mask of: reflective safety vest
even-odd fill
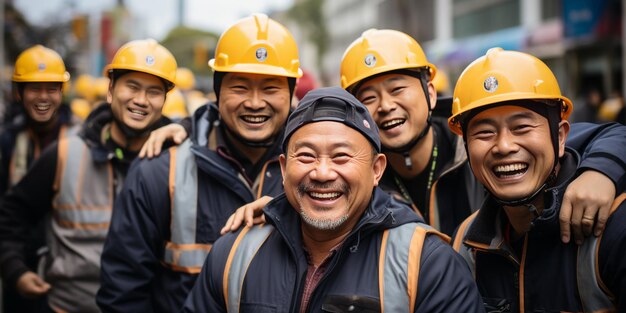
[[[113,170],[110,162],[97,163],[92,160],[89,148],[81,138],[77,136],[60,139],[58,146],[58,158],[55,182],[53,187],[57,194],[53,199],[54,219],[61,227],[81,230],[97,230],[107,232],[110,222],[114,196],[113,177]]]
[[[590,236],[583,241],[583,244],[578,247],[577,260],[577,278],[578,288],[584,312],[611,312],[615,310],[615,306],[610,297],[601,286],[603,285],[598,269],[597,258],[599,248],[599,244],[601,237]],[[475,279],[475,260],[474,251],[462,242],[465,237],[478,212],[476,212],[468,218],[459,226],[456,237],[453,243],[453,249],[461,255],[469,266]],[[626,200],[626,193],[617,197],[611,207],[610,214],[612,214],[622,202]]]
[[[53,187],[55,194],[52,201],[53,207],[50,226],[46,235],[49,249],[44,276],[53,287],[48,294],[49,305],[59,311],[98,312],[95,297],[100,284],[100,259],[111,219],[114,196],[114,184],[113,169],[110,162],[94,162],[90,149],[79,136],[71,136],[58,141],[58,157],[55,181]]]
[[[378,281],[381,312],[414,312],[417,295],[421,256],[424,240],[429,233],[440,236],[444,241],[449,242],[449,238],[425,224],[408,223],[384,231],[380,249]],[[227,311],[232,312],[239,312],[239,307],[244,279],[249,266],[257,252],[274,230],[273,226],[266,224],[245,228],[240,232],[231,249],[227,260],[223,279],[224,285],[223,290]]]
[[[171,224],[170,228],[171,238],[166,243],[162,264],[176,271],[195,274],[199,273],[212,245],[196,243],[197,207],[197,165],[191,149],[191,140],[186,140],[181,145],[170,149],[169,191],[171,202]]]
[[[17,184],[27,172],[30,166],[28,158],[30,146],[32,145],[34,149],[32,162],[39,158],[41,151],[38,143],[32,132],[27,129],[22,131],[17,134],[13,151],[11,156],[9,168],[9,186],[13,186]],[[65,138],[75,134],[79,127],[74,127],[62,125],[59,131],[58,138]]]

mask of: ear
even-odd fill
[[[387,164],[387,162],[385,154],[379,153],[375,156],[373,162],[374,184],[374,186],[378,186],[378,184],[383,175],[384,172]]]
[[[559,158],[563,156],[564,155],[565,143],[570,130],[570,125],[569,121],[565,120],[562,120],[559,124]]]
[[[280,154],[279,157],[279,162],[281,170],[281,175],[283,180],[283,184],[284,186],[284,182],[286,173],[286,154]]]
[[[111,80],[109,84],[109,87],[107,93],[106,99],[107,103],[111,104],[112,102],[112,91],[114,87],[114,84],[112,80]]]
[[[435,88],[432,82],[428,82],[428,90],[430,99],[431,111],[435,109],[436,104],[437,100],[437,93]]]

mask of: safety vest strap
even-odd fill
[[[113,199],[113,176],[111,164],[96,164],[92,159],[87,146],[78,135],[59,139],[58,148],[58,158],[55,182],[53,187],[56,192],[53,202],[54,209],[54,219],[61,227],[90,230],[107,230],[110,222]]]
[[[166,243],[163,258],[163,263],[174,270],[189,273],[196,274],[200,272],[204,262],[212,246],[211,244],[204,244],[196,243],[197,205],[197,165],[191,149],[191,140],[187,139],[179,146],[170,149],[170,168],[168,185],[171,202],[171,224],[170,228],[171,236],[170,241]]]
[[[585,312],[595,312],[615,310],[615,306],[608,295],[601,286],[602,284],[599,273],[598,260],[598,253],[601,237],[592,236],[583,240],[583,244],[579,246],[577,258],[577,277],[581,301]],[[612,206],[610,213],[612,214],[622,202],[626,200],[626,192],[616,198]]]
[[[439,236],[445,241],[449,241],[448,237],[440,233],[430,226],[423,224],[408,223],[394,228],[385,230],[382,239],[379,261],[379,291],[381,307],[381,312],[413,312],[417,298],[419,271],[420,273],[420,263],[424,240],[428,234],[434,234]]]
[[[464,239],[478,212],[476,211],[462,222],[458,227],[456,236],[452,242],[452,246],[455,251],[461,255],[468,265],[475,280],[475,262],[474,255],[469,247],[463,244]]]
[[[244,281],[249,265],[259,249],[271,234],[274,229],[271,225],[265,224],[250,227],[252,228],[247,227],[242,230],[236,239],[230,251],[224,271],[223,284],[224,297],[228,312],[239,312],[239,305]]]
[[[170,154],[170,164],[169,187],[172,204],[171,207],[172,212],[171,231],[171,241],[177,244],[192,244],[196,242],[197,204],[197,165],[191,150],[191,140],[186,140],[179,146],[171,149]]]

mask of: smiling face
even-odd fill
[[[112,111],[118,121],[135,130],[143,130],[150,126],[161,118],[161,112],[164,104],[166,92],[163,81],[159,78],[153,75],[141,72],[130,72],[121,76],[115,80],[110,87],[107,96],[107,100],[111,105]]]
[[[368,109],[378,126],[382,145],[388,148],[401,148],[417,137],[426,126],[428,113],[427,103],[420,80],[411,76],[400,74],[387,74],[368,80],[359,89],[356,96]],[[429,94],[433,109],[436,102],[435,91],[433,87],[429,82]]]
[[[220,86],[219,109],[221,119],[231,131],[235,132],[241,137],[250,142],[265,142],[277,136],[283,128],[287,119],[290,107],[289,99],[290,95],[287,78],[275,76],[243,73],[226,73]]]
[[[31,82],[27,83],[25,82],[21,99],[24,107],[29,117],[33,120],[40,123],[45,123],[51,120],[55,116],[62,101],[62,84],[57,82]]]
[[[354,226],[369,204],[373,189],[378,183],[386,164],[384,155],[376,153],[367,139],[357,131],[341,123],[325,121],[307,124],[296,130],[289,139],[286,155],[280,155],[280,160],[285,192],[290,203],[301,215],[304,221],[303,226],[318,230],[349,230]]]
[[[543,116],[523,107],[505,105],[484,110],[469,120],[466,132],[466,139],[471,167],[477,179],[496,197],[507,201],[523,199],[539,189],[545,182],[552,171],[554,163],[554,151],[549,128],[548,120]],[[565,139],[569,130],[569,123],[562,120],[559,126],[559,157],[564,154]]]

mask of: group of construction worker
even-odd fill
[[[413,37],[395,30],[368,29],[347,48],[341,60],[340,87],[315,88],[296,101],[295,89],[302,73],[296,40],[284,26],[263,14],[253,14],[234,23],[221,35],[211,61],[215,101],[196,105],[185,114],[164,116],[168,103],[184,98],[194,74],[178,68],[176,58],[154,39],[132,41],[120,47],[104,71],[108,81],[104,104],[94,107],[81,124],[62,103],[63,87],[70,77],[59,54],[42,46],[31,47],[18,57],[12,77],[16,103],[25,109],[22,118],[3,125],[1,134],[0,271],[4,312],[600,312],[626,312],[626,126],[618,124],[570,124],[567,120],[575,105],[561,93],[555,76],[542,61],[526,53],[493,48],[469,65],[457,80],[447,119],[433,114],[440,101],[433,80],[439,75]]]

